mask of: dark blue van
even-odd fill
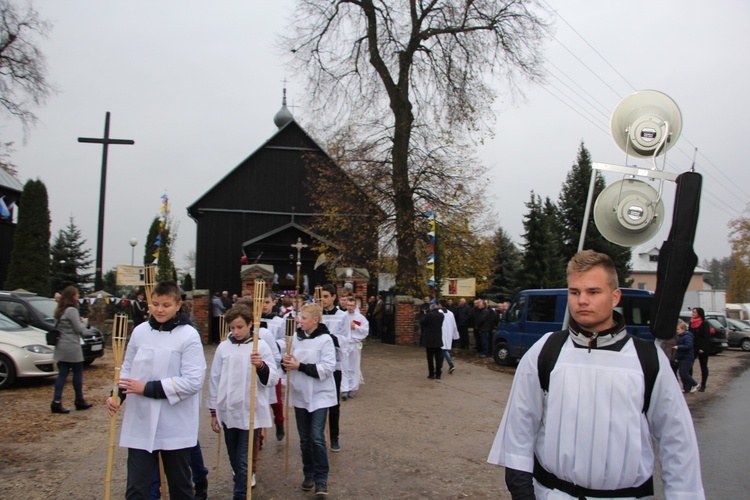
[[[567,289],[535,289],[520,292],[514,299],[506,313],[504,320],[499,323],[493,342],[493,356],[496,363],[511,365],[517,360],[539,339],[546,333],[561,330],[567,304]],[[653,293],[646,290],[621,288],[622,296],[616,310],[623,314],[629,333],[644,339],[655,340],[649,329],[650,311]]]

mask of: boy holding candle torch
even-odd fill
[[[200,396],[206,369],[204,354],[199,334],[191,325],[186,315],[180,312],[182,303],[179,287],[173,282],[162,282],[153,287],[150,319],[133,329],[120,373],[117,397],[112,396],[107,399],[106,406],[111,415],[117,412],[127,396],[128,401],[122,422],[120,445],[128,449],[126,498],[149,498],[153,472],[161,455],[171,498],[193,498],[194,494],[190,466],[190,451],[198,442]]]

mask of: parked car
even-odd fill
[[[561,330],[566,310],[568,297],[566,289],[540,289],[522,291],[514,298],[503,319],[499,324],[493,340],[493,358],[497,364],[513,364],[539,339],[548,332]],[[650,310],[653,294],[645,290],[622,288],[622,296],[616,310],[624,316],[629,334],[654,341],[649,329]]]
[[[0,312],[23,325],[29,325],[45,331],[51,331],[55,326],[54,311],[58,303],[53,299],[26,292],[14,292],[0,291]],[[84,346],[83,346],[84,364],[89,365],[97,358],[103,356],[104,340],[101,331],[96,328],[86,328],[83,333]]]
[[[5,389],[13,384],[17,377],[47,377],[57,375],[57,368],[53,358],[54,348],[46,345],[46,336],[44,331],[33,327],[22,325],[0,312],[0,390]]]
[[[728,320],[725,314],[720,312],[705,312],[705,317],[709,325],[711,345],[712,349],[709,355],[719,354],[729,346],[727,333],[728,327]],[[689,325],[692,315],[691,310],[686,310],[680,313],[680,318]]]
[[[727,338],[729,347],[739,347],[744,351],[750,351],[750,325],[743,321],[730,318],[727,318],[728,325]]]

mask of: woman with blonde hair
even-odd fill
[[[73,371],[73,378],[72,382],[75,393],[75,399],[74,403],[77,410],[86,410],[93,405],[85,401],[82,390],[83,369],[82,334],[85,326],[81,320],[78,309],[78,290],[72,286],[68,286],[62,292],[54,316],[57,323],[57,329],[60,333],[59,339],[55,349],[54,358],[58,366],[58,374],[54,387],[54,396],[51,405],[51,412],[65,414],[71,412],[62,406],[62,393],[69,372]]]

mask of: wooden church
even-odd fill
[[[361,192],[350,179],[294,119],[287,107],[285,91],[281,109],[274,118],[278,131],[189,207],[188,212],[197,225],[195,288],[241,294],[242,287],[241,271],[244,264],[273,265],[274,277],[273,290],[292,291],[296,289],[298,249],[294,246],[300,244],[299,256],[301,264],[300,289],[306,287],[311,295],[315,286],[329,281],[326,275],[336,260],[336,242],[315,233],[310,227],[318,211],[311,199],[311,165],[324,162],[341,172],[341,183],[348,183]],[[360,266],[377,255],[378,237],[376,232],[360,255],[347,255],[340,263],[349,266]],[[313,269],[321,253],[312,250],[322,242],[331,250],[326,255],[327,263]],[[361,209],[363,213],[378,210],[374,206],[365,204]],[[376,273],[369,269],[369,274],[376,280]]]

